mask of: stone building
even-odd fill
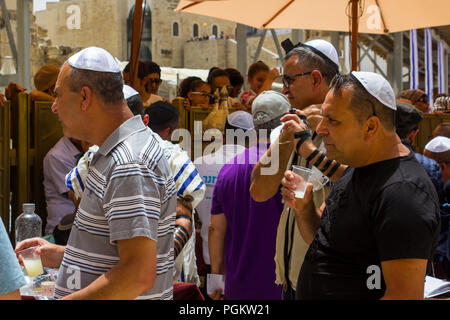
[[[47,2],[45,10],[35,12],[30,1],[31,49],[31,76],[43,65],[49,63],[60,65],[73,53],[87,46],[98,46],[106,49],[121,61],[128,61],[130,56],[132,23],[135,0],[59,0],[59,2]],[[144,18],[141,48],[141,58],[150,59],[165,67],[197,69],[208,69],[214,66],[237,68],[237,47],[235,39],[236,24],[228,21],[186,13],[174,12],[179,0],[144,0]],[[268,32],[259,58],[272,67],[280,66],[280,62],[274,41]],[[0,59],[11,55],[7,34],[4,25],[0,24]],[[259,37],[249,36],[247,40],[248,49],[247,56],[247,67],[252,63]],[[16,20],[15,15],[15,0],[6,0],[12,27],[15,33]],[[291,35],[288,31],[278,36],[280,42]]]

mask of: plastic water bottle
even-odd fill
[[[15,238],[16,244],[26,239],[36,237],[42,237],[42,221],[40,217],[35,213],[35,203],[23,203],[23,213],[16,219],[15,224]]]

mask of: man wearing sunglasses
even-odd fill
[[[145,108],[149,106],[153,103],[158,101],[165,100],[164,98],[158,95],[158,91],[161,83],[162,83],[161,76],[161,70],[158,64],[152,61],[139,61],[138,68],[138,75],[136,83],[134,85],[134,89],[136,89],[140,94]],[[129,63],[123,71],[125,83],[129,85]]]
[[[328,91],[330,82],[339,71],[339,59],[335,48],[327,41],[317,39],[295,46],[288,47],[283,43],[287,54],[284,60],[282,79],[283,85],[282,93],[286,95],[292,107],[298,109],[291,114],[280,119],[285,124],[278,138],[256,165],[252,173],[252,180],[250,191],[254,200],[260,202],[266,201],[278,192],[285,170],[291,168],[292,164],[307,167],[315,166],[319,169],[333,181],[343,172],[344,167],[335,161],[327,159],[322,145],[322,150],[317,149],[321,144],[321,138],[314,133],[316,126],[320,120],[320,107]],[[278,227],[275,259],[276,263],[276,283],[282,285],[284,300],[294,299],[299,271],[308,247],[297,229],[295,222],[295,212],[285,205]],[[314,199],[319,207],[329,192],[329,186],[314,192]],[[278,158],[278,169],[276,173],[270,175],[264,174],[262,170],[272,165],[272,156]],[[304,130],[303,137],[297,145],[294,144],[294,134]],[[308,120],[298,121],[298,115]],[[264,164],[269,159],[270,165]],[[302,150],[301,154],[295,150]],[[309,128],[305,127],[308,122]],[[301,149],[299,144],[303,144]]]

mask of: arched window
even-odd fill
[[[178,22],[174,22],[173,25],[173,36],[179,36],[179,26]]]
[[[151,21],[151,11],[149,6],[146,1],[143,1],[142,7],[143,15],[143,26],[139,56],[139,60],[152,60],[151,47],[152,36]],[[131,54],[131,50],[132,34],[134,15],[134,5],[130,10],[129,15],[127,21],[127,57],[129,61]]]
[[[193,26],[193,37],[195,38],[199,36],[199,29],[198,24],[195,23]]]
[[[212,34],[216,36],[217,38],[218,36],[218,29],[217,25],[213,25],[212,28]]]

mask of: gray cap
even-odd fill
[[[268,90],[261,93],[255,98],[252,104],[253,124],[257,126],[275,119],[279,118],[288,112],[291,106],[286,96],[278,92],[272,90]]]
[[[423,112],[422,112],[412,105],[408,103],[397,101],[396,104],[397,108],[396,113],[396,127],[399,129],[412,127],[418,125],[423,118]]]

